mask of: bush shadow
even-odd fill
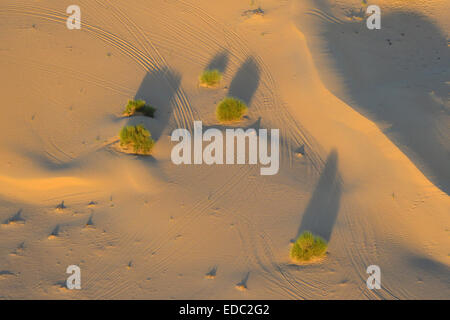
[[[320,236],[329,242],[336,221],[339,210],[342,191],[341,183],[338,170],[338,154],[336,150],[332,150],[329,155],[314,192],[307,206],[303,215],[302,220],[297,232],[296,238],[301,235],[302,232],[309,231],[316,235]]]
[[[128,124],[135,125],[142,122],[150,131],[153,139],[157,142],[166,127],[168,126],[175,102],[174,101],[181,82],[181,78],[179,74],[166,67],[154,71],[150,72],[146,74],[135,96],[135,99],[141,99],[145,101],[156,108],[155,119],[142,116],[133,116],[129,118]]]
[[[238,70],[234,76],[230,84],[229,89],[229,96],[231,96],[239,99],[246,103],[249,106],[256,91],[259,85],[260,79],[260,70],[256,62],[253,57],[248,57]]]
[[[250,272],[247,272],[243,279],[235,286],[239,287],[243,289],[247,289],[247,285],[250,274]]]
[[[222,50],[215,55],[208,64],[205,69],[207,70],[211,70],[216,69],[222,73],[224,73],[228,65],[229,61],[229,55],[228,51],[224,50]]]

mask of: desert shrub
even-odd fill
[[[209,70],[204,70],[200,77],[200,84],[203,86],[209,87],[213,87],[218,86],[221,80],[222,76],[221,72],[219,70],[215,69],[210,70],[208,69]]]
[[[120,145],[124,147],[132,147],[134,152],[137,153],[146,154],[150,153],[155,143],[151,136],[150,132],[142,125],[137,125],[135,126],[126,126],[121,129],[120,134]]]
[[[217,107],[216,114],[218,121],[233,121],[240,120],[242,116],[246,113],[248,108],[245,103],[238,99],[229,97],[221,101]]]
[[[150,117],[154,117],[154,114],[156,110],[153,106],[149,105],[148,106],[144,100],[129,100],[127,105],[124,110],[123,114],[127,116],[131,116],[135,114],[137,112],[139,112],[146,116]]]
[[[327,248],[327,242],[319,236],[314,236],[310,231],[306,231],[300,235],[292,246],[290,254],[292,259],[302,262],[303,261],[308,261],[314,258],[320,258],[324,256],[326,252]]]

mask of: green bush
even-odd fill
[[[210,87],[214,87],[218,86],[222,78],[222,75],[220,71],[216,69],[211,69],[213,70],[204,70],[200,77],[200,84],[203,86]]]
[[[246,113],[248,108],[245,103],[236,98],[228,97],[221,101],[218,106],[216,112],[217,119],[223,122],[240,120],[242,116]]]
[[[135,114],[137,112],[139,112],[146,116],[150,117],[154,117],[154,114],[156,110],[153,106],[149,105],[148,106],[144,100],[129,100],[127,105],[124,110],[123,114],[127,116],[131,116]]]
[[[319,236],[314,236],[310,231],[304,231],[297,239],[293,245],[290,252],[291,258],[299,262],[308,261],[314,258],[320,258],[325,256],[327,248],[327,242]]]
[[[149,154],[154,146],[155,142],[151,137],[150,132],[142,125],[138,125],[136,126],[126,126],[121,129],[120,134],[120,145],[124,147],[132,147],[134,152],[140,154]]]

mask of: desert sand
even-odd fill
[[[0,7],[0,77],[1,96],[0,137],[0,293],[1,299],[450,299],[450,194],[449,3],[445,0],[416,1],[402,0],[231,0],[227,1],[99,0],[1,0]],[[219,127],[214,113],[217,103],[227,95],[237,96],[249,105],[247,118],[238,125],[247,128],[280,129],[280,171],[274,176],[261,176],[259,165],[174,165],[171,160],[171,132],[178,128],[192,129],[193,122],[200,119],[204,126]],[[298,266],[289,259],[290,242],[307,229],[329,241],[327,257],[319,263]],[[144,123],[157,143],[151,156],[128,155],[115,148],[122,125]],[[129,99],[144,99],[156,107],[156,117],[118,117]],[[220,88],[210,89],[198,86],[199,73],[210,67],[224,72]],[[367,30],[363,13],[368,4],[376,4],[382,9],[381,30]],[[74,3],[81,7],[81,30],[66,29],[66,8]],[[69,264],[81,268],[81,290],[68,290],[65,284]],[[366,285],[368,265],[380,266],[382,290],[369,290]]]

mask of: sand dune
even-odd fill
[[[355,19],[351,12],[360,12],[356,9],[341,10],[345,13],[345,20],[334,16],[331,7],[322,2],[321,6],[322,14],[331,16],[335,20],[327,21],[317,19],[318,11],[310,10],[305,13],[311,16],[298,16],[297,25],[305,26],[305,20],[314,25],[309,43],[318,50],[326,53],[326,57],[314,56],[317,64],[328,63],[334,71],[334,76],[339,79],[329,80],[330,74],[322,68],[318,68],[321,78],[338,97],[378,124],[382,130],[414,163],[431,180],[444,192],[449,193],[449,145],[448,74],[450,59],[445,30],[439,28],[434,19],[414,10],[406,1],[383,14],[383,28],[377,32],[370,32],[359,19]],[[337,88],[333,84],[335,80],[342,88]],[[320,32],[322,36],[316,37]]]
[[[366,5],[354,0],[224,1],[78,1],[82,12],[82,30],[66,29],[68,1],[4,1],[0,4],[0,53],[2,104],[0,151],[0,298],[80,299],[418,299],[447,299],[450,295],[450,198],[448,73],[449,69],[447,2],[434,0],[424,4],[382,0],[382,30],[368,31],[360,14]],[[174,165],[171,160],[171,131],[180,128],[193,129],[194,120],[201,120],[205,128],[227,129],[215,119],[216,104],[230,94],[248,104],[247,118],[233,127],[280,129],[280,171],[274,176],[260,176],[260,165]],[[298,266],[289,259],[290,242],[307,229],[329,241],[327,257],[319,263]],[[121,153],[116,147],[121,126],[141,124],[149,128],[156,144],[150,157]],[[128,99],[143,99],[156,107],[155,118],[120,116]],[[204,68],[218,68],[224,75],[218,89],[202,88],[197,81]],[[65,287],[67,265],[79,265],[82,275],[82,290],[70,290]],[[382,270],[382,290],[366,289],[366,267],[377,264]]]

